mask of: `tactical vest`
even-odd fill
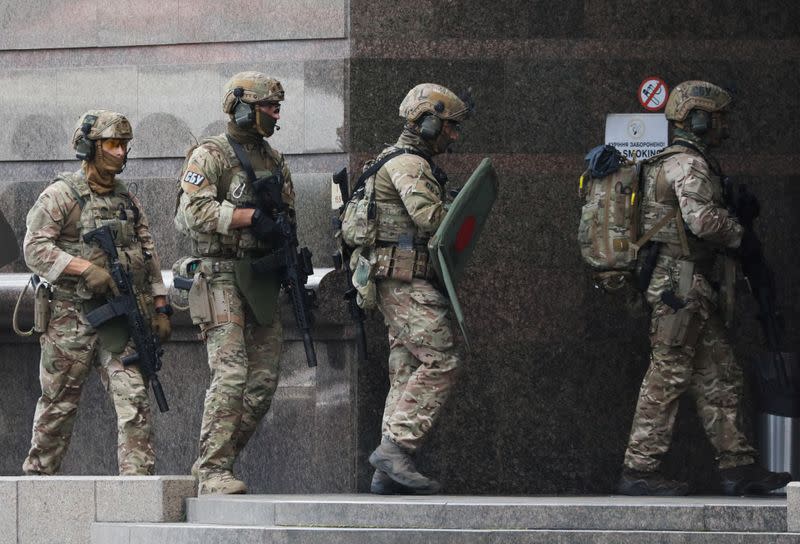
[[[261,256],[273,248],[270,242],[258,240],[249,228],[232,229],[231,234],[210,233],[200,232],[187,226],[185,218],[185,209],[189,197],[179,188],[178,202],[175,219],[175,223],[179,231],[190,237],[192,246],[192,256],[201,257],[240,258],[245,255],[254,256]],[[220,135],[203,139],[198,145],[211,144],[221,152],[224,170],[217,187],[217,201],[221,203],[226,200],[236,208],[243,207],[258,207],[258,200],[249,180],[225,135]],[[269,147],[266,164],[260,169],[254,164],[254,172],[257,178],[270,175],[283,169],[284,158],[275,150]],[[195,148],[189,150],[181,172],[184,173]]]
[[[53,183],[61,182],[66,185],[80,209],[80,217],[77,224],[78,240],[68,240],[62,237],[55,241],[56,246],[73,256],[78,256],[102,267],[108,268],[107,255],[95,244],[88,244],[83,241],[84,235],[97,228],[107,225],[111,228],[120,261],[130,272],[137,292],[150,292],[149,266],[147,261],[153,257],[144,251],[136,233],[135,226],[139,218],[140,212],[133,202],[125,185],[116,179],[114,191],[106,195],[99,195],[92,192],[82,171],[73,173],[64,173],[57,176]],[[79,276],[63,275],[54,285],[74,292]]]
[[[378,245],[393,244],[410,244],[427,251],[427,243],[430,237],[430,233],[420,234],[418,226],[413,221],[400,196],[394,188],[385,170],[381,169],[376,173],[374,182],[377,189],[383,185],[385,192],[392,193],[392,199],[388,201],[382,201],[376,200],[377,213],[376,222],[377,231],[376,238]],[[444,200],[444,185],[440,182],[435,185],[439,199]],[[397,149],[390,148],[377,157],[378,161],[384,156]]]
[[[702,246],[697,245],[699,239],[693,236],[684,223],[672,182],[679,177],[683,176],[683,172],[670,172],[664,159],[672,155],[687,152],[686,146],[674,145],[667,148],[661,153],[650,159],[650,165],[645,171],[645,192],[642,204],[641,220],[646,231],[660,222],[665,225],[653,236],[652,240],[679,247],[682,255],[687,257],[696,253]],[[722,204],[723,200],[721,179],[718,175],[711,174],[709,178],[713,192],[712,201]]]

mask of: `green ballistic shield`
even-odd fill
[[[469,351],[469,341],[462,309],[456,294],[456,287],[463,274],[486,220],[497,197],[499,186],[497,175],[489,158],[484,158],[463,187],[451,205],[449,210],[437,231],[431,239],[428,245],[431,262],[438,277],[446,290],[457,321],[464,337],[466,346]]]
[[[19,255],[19,244],[12,228],[1,211],[0,212],[0,267],[4,266],[16,260]]]

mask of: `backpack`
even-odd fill
[[[644,194],[644,169],[664,157],[661,153],[639,162],[624,157],[617,149],[610,145],[594,147],[586,156],[587,168],[581,176],[579,183],[579,194],[583,201],[578,231],[578,241],[582,257],[592,270],[596,286],[610,292],[618,291],[634,282],[640,291],[645,291],[650,280],[648,271],[655,265],[658,250],[650,240],[673,216],[668,214],[642,235],[641,230],[642,198]]]

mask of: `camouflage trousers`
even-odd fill
[[[232,274],[223,274],[213,280],[210,288],[229,303],[229,322],[203,326],[211,375],[211,382],[206,392],[199,445],[199,455],[196,466],[201,479],[215,473],[232,471],[235,459],[244,448],[269,408],[278,383],[280,357],[282,345],[282,326],[278,315],[271,325],[259,326],[234,282]]]
[[[739,397],[743,382],[742,372],[734,357],[721,317],[715,311],[715,294],[703,276],[696,274],[691,279],[691,287],[687,294],[677,293],[687,305],[677,312],[654,296],[670,287],[670,273],[657,267],[647,295],[653,305],[650,333],[651,339],[651,361],[641,386],[624,462],[628,468],[643,471],[656,470],[669,447],[680,397],[687,391],[691,394],[706,434],[717,453],[717,459],[720,470],[754,462],[755,451],[739,428],[738,417]],[[675,279],[674,269],[671,276]]]
[[[448,397],[455,381],[460,362],[454,343],[453,332],[447,298],[427,281],[416,279],[409,283],[388,279],[378,281],[378,306],[389,329],[390,354],[388,363],[390,387],[386,400],[383,417],[382,434],[412,453],[423,443]]]
[[[120,475],[149,475],[154,473],[155,457],[152,442],[150,407],[146,384],[139,370],[135,365],[124,367],[119,359],[135,351],[130,341],[121,354],[113,354],[103,348],[94,329],[88,324],[80,305],[69,301],[51,301],[51,318],[47,330],[41,337],[40,381],[42,393],[36,405],[30,450],[22,468],[27,473],[55,474],[59,469],[71,438],[81,393],[92,366],[99,365],[101,380],[109,393],[117,415],[118,455],[118,467]]]

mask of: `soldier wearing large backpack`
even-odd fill
[[[659,471],[660,458],[669,448],[679,397],[686,392],[692,393],[705,431],[717,454],[723,492],[728,494],[761,493],[782,487],[790,480],[790,474],[769,472],[756,464],[755,452],[738,426],[739,392],[742,386],[742,371],[735,361],[719,310],[720,298],[714,273],[716,258],[725,253],[745,257],[759,248],[758,243],[725,208],[719,163],[709,153],[727,137],[726,115],[731,101],[730,94],[716,85],[700,81],[687,81],[675,87],[667,102],[666,115],[673,131],[671,146],[645,165],[643,173],[642,230],[656,232],[651,239],[658,246],[658,257],[645,295],[651,307],[651,363],[642,383],[617,491],[631,495],[683,495],[689,492],[689,484],[665,478]]]
[[[460,126],[471,110],[467,104],[448,89],[434,84],[420,84],[410,90],[398,109],[406,124],[397,142],[383,150],[365,169],[371,172],[367,181],[363,222],[355,219],[353,230],[358,231],[361,225],[370,224],[365,232],[345,233],[345,239],[360,240],[365,244],[357,248],[354,283],[359,290],[359,300],[364,308],[376,303],[387,324],[390,345],[389,366],[390,389],[385,402],[381,442],[369,459],[375,470],[370,490],[375,493],[437,493],[440,487],[437,482],[421,474],[410,457],[425,441],[452,389],[460,361],[455,345],[448,299],[435,284],[435,273],[429,259],[427,242],[445,217],[445,175],[431,160],[433,156],[444,152],[459,138]],[[351,224],[346,217],[343,229],[349,232]],[[364,263],[369,270],[363,273]]]
[[[158,258],[145,214],[139,201],[116,176],[124,169],[132,133],[130,124],[123,114],[105,110],[90,110],[80,118],[72,140],[78,158],[83,160],[81,169],[73,173],[62,173],[42,192],[28,214],[23,249],[26,263],[31,270],[50,284],[48,296],[36,308],[36,320],[42,328],[40,378],[42,394],[37,403],[30,450],[23,466],[26,474],[52,474],[58,471],[69,444],[82,390],[92,367],[99,366],[102,380],[112,399],[117,418],[119,473],[123,475],[148,475],[153,473],[155,458],[151,438],[150,406],[145,381],[137,365],[123,365],[121,360],[135,351],[127,325],[110,324],[94,329],[87,320],[86,313],[105,303],[107,295],[118,290],[109,272],[107,256],[98,246],[84,242],[84,235],[98,227],[109,226],[120,258],[132,279],[133,289],[143,311],[151,318],[153,330],[164,342],[170,335],[169,307]]]
[[[189,154],[180,177],[180,193],[175,220],[176,227],[191,239],[192,255],[178,266],[178,274],[195,278],[189,295],[190,311],[194,323],[199,325],[206,344],[212,379],[206,394],[199,445],[199,456],[192,470],[199,480],[199,493],[246,493],[246,485],[231,472],[235,459],[246,445],[269,408],[277,386],[283,334],[278,309],[279,280],[276,272],[252,278],[251,260],[267,255],[278,247],[280,234],[273,218],[278,212],[294,217],[294,193],[291,175],[282,154],[272,148],[266,139],[274,133],[285,93],[279,81],[257,72],[242,72],[233,76],[225,85],[222,108],[230,119],[225,133],[204,140]],[[256,194],[253,177],[277,189],[278,199],[265,206],[263,195]]]

